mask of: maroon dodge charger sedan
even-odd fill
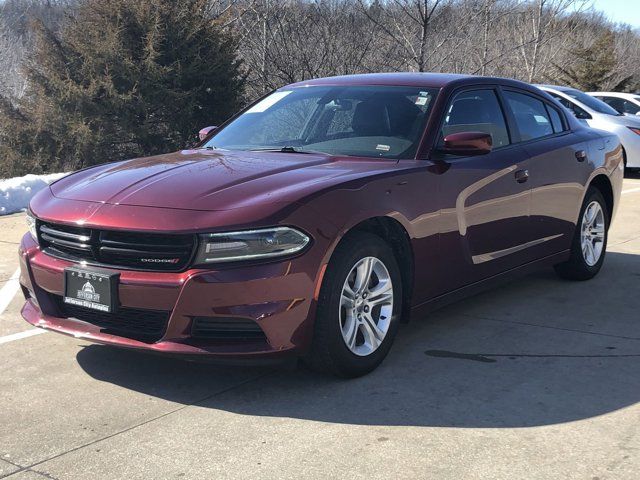
[[[27,217],[30,229],[20,244],[21,282],[26,301],[21,314],[33,325],[99,343],[190,357],[206,357],[233,362],[301,357],[312,367],[350,378],[373,370],[389,352],[400,322],[534,268],[553,266],[564,279],[586,280],[597,274],[604,261],[608,229],[619,202],[623,173],[622,150],[616,136],[582,126],[545,92],[516,80],[456,75],[402,73],[346,76],[313,80],[286,86],[259,100],[222,126],[203,128],[200,145],[175,153],[89,167],[57,181],[34,197]]]

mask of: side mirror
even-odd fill
[[[206,139],[209,135],[211,133],[217,129],[219,127],[215,126],[207,126],[209,127],[202,128],[198,133],[200,141],[202,141]]]
[[[443,145],[437,150],[442,153],[461,156],[471,156],[482,155],[490,153],[492,149],[492,137],[489,133],[469,131],[471,132],[462,132],[449,134],[444,138]]]

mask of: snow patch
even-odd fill
[[[21,177],[17,177],[6,179],[0,179],[0,216],[26,210],[30,200],[37,192],[52,182],[66,175],[71,172],[58,173],[43,175],[35,175],[31,174]]]

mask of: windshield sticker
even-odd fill
[[[258,113],[266,111],[269,108],[274,105],[292,92],[291,90],[289,91],[281,91],[275,92],[256,104],[244,113]]]
[[[376,146],[376,150],[387,152],[390,151],[391,147],[388,145],[379,144]]]
[[[424,96],[418,96],[414,104],[422,106],[427,104],[428,98],[429,97]],[[423,93],[422,91],[421,93]]]

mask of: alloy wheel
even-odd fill
[[[345,344],[352,353],[359,356],[367,356],[374,352],[382,343],[389,329],[392,317],[394,296],[393,284],[388,269],[381,260],[375,257],[365,257],[358,261],[353,267],[347,276],[342,289],[339,311],[340,327]]]
[[[581,233],[581,244],[583,257],[587,265],[591,267],[597,264],[603,252],[605,235],[605,219],[603,210],[599,202],[593,200],[587,207],[583,213]]]

